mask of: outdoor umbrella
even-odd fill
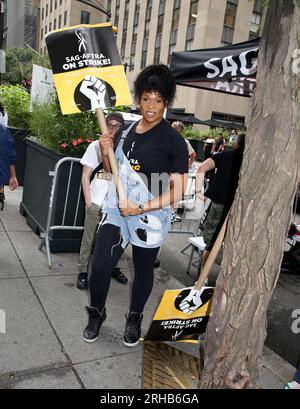
[[[228,129],[244,129],[244,125],[240,123],[236,122],[232,122],[217,120],[213,119],[210,119],[201,121],[197,122],[199,123],[213,127],[218,127]]]

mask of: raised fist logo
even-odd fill
[[[106,85],[98,78],[94,77],[96,76],[87,75],[83,81],[82,82],[80,88],[80,92],[88,98],[89,98],[91,105],[91,109],[94,110],[97,108],[105,108]]]
[[[79,82],[74,92],[74,101],[79,110],[82,111],[95,110],[95,108],[106,108],[115,106],[117,98],[116,99],[116,94],[112,86],[107,82],[101,79],[94,75],[85,75],[83,80]]]
[[[187,314],[191,314],[192,313],[199,308],[202,304],[201,295],[203,291],[203,289],[197,290],[193,288],[189,292],[188,296],[183,299],[179,305],[180,310]]]

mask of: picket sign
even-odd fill
[[[73,114],[90,110],[95,111],[102,134],[107,134],[108,132],[103,109],[120,105],[132,105],[131,95],[124,70],[117,47],[113,32],[114,28],[111,23],[104,23],[92,25],[84,24],[51,31],[45,37],[53,73],[53,77],[61,108],[63,114]],[[126,198],[123,187],[120,181],[117,162],[112,148],[107,152],[113,176],[120,200]]]
[[[197,342],[200,335],[204,333],[208,322],[214,289],[213,287],[203,286],[204,283],[210,272],[214,262],[220,249],[225,236],[228,220],[228,214],[212,249],[204,267],[195,286],[186,288],[166,290],[156,310],[149,329],[144,341],[150,341],[159,342],[164,341],[175,342]]]

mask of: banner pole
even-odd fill
[[[113,175],[116,188],[118,193],[119,199],[119,200],[123,200],[127,198],[126,197],[123,186],[120,179],[118,166],[114,152],[114,151],[111,147],[108,151],[108,156],[111,169]],[[101,131],[103,134],[107,134],[108,130],[104,115],[102,108],[96,108],[96,113]]]

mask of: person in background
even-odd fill
[[[213,149],[214,139],[209,135],[210,137],[205,140],[204,141],[203,151],[204,153],[204,160],[205,160],[211,157],[212,149]]]
[[[223,152],[225,149],[225,140],[223,136],[220,136],[218,139],[214,140],[210,156],[211,157],[217,153],[219,152]],[[215,176],[216,169],[214,167],[213,169],[206,173],[208,182],[210,184],[212,183]]]
[[[123,342],[126,347],[135,347],[139,342],[144,308],[152,291],[154,280],[154,263],[161,245],[166,239],[170,227],[172,214],[171,208],[177,201],[181,200],[185,190],[188,170],[188,153],[187,146],[183,139],[163,117],[166,108],[172,104],[176,91],[176,84],[171,71],[165,64],[147,66],[139,74],[134,83],[135,100],[139,103],[142,116],[140,120],[122,132],[122,136],[115,153],[120,170],[120,177],[125,190],[126,198],[120,201],[113,179],[110,183],[110,189],[106,197],[104,206],[105,218],[100,224],[95,243],[90,290],[91,296],[91,305],[86,307],[89,319],[83,334],[84,342],[94,342],[98,337],[100,328],[106,317],[106,301],[110,285],[112,271],[129,243],[132,247],[132,257],[134,268],[130,307],[127,313]],[[103,134],[100,138],[101,152],[105,171],[110,171],[110,164],[108,158],[108,149],[113,147],[112,137]]]
[[[201,271],[206,262],[210,252],[216,240],[224,221],[233,202],[238,184],[239,177],[239,173],[243,158],[243,153],[245,145],[245,134],[239,134],[234,145],[234,149],[229,151],[220,152],[215,154],[201,164],[197,170],[196,179],[196,193],[200,199],[203,199],[202,192],[203,179],[204,173],[216,168],[217,170],[213,181],[203,195],[209,198],[211,202],[207,217],[204,223],[203,237],[206,247],[203,253]]]
[[[212,152],[214,154],[218,152],[221,152],[225,150],[225,146],[226,142],[224,137],[222,136],[224,135],[220,135],[215,141]]]
[[[213,155],[213,151],[215,144],[215,140],[209,135],[211,137],[204,141],[203,152],[204,150],[204,161],[211,157]],[[215,169],[213,169],[211,170],[206,172],[204,178],[205,176],[205,180],[207,186],[208,185],[212,182],[215,172]]]
[[[189,158],[189,169],[191,168],[196,158],[196,154],[193,148],[190,143],[186,138],[185,141],[187,143]],[[180,134],[183,136],[182,134],[184,130],[184,124],[180,121],[176,121],[172,123],[172,127]]]
[[[3,126],[7,127],[8,121],[8,117],[7,113],[4,108],[2,104],[1,103],[0,101],[0,124],[5,125]]]
[[[8,182],[11,191],[15,190],[18,186],[18,181],[16,175],[15,163],[16,161],[16,154],[14,146],[14,142],[12,137],[8,129],[4,126],[0,124],[0,209],[3,210],[4,206],[5,197],[4,190],[4,185]]]
[[[235,145],[234,144],[237,138],[238,134],[236,129],[232,129],[230,139],[229,137],[229,142],[231,145]]]
[[[84,230],[80,250],[78,266],[79,272],[77,280],[77,288],[81,290],[87,289],[88,283],[88,270],[96,229],[102,217],[102,207],[103,201],[107,193],[108,189],[107,177],[110,177],[110,174],[106,174],[102,168],[98,169],[102,162],[99,141],[97,140],[89,145],[80,162],[83,166],[82,181],[82,185],[85,202],[85,215]],[[113,112],[107,115],[106,119],[109,135],[114,139],[117,131],[124,125],[124,120],[122,114]],[[116,267],[112,273],[112,277],[122,284],[126,284],[128,281],[127,277],[121,272],[120,268]]]

